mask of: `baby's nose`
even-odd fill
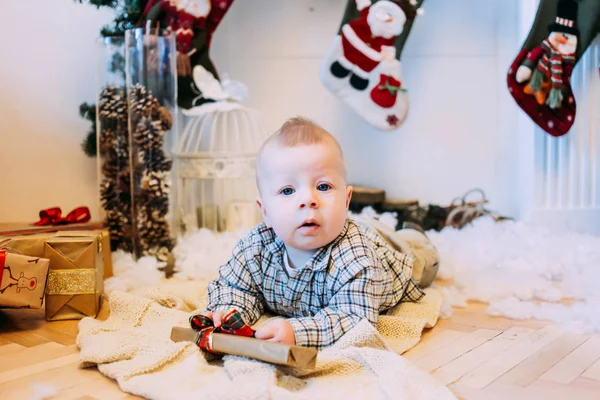
[[[301,202],[299,208],[302,209],[308,207],[313,208],[317,208],[318,206],[318,204],[316,200],[311,200],[309,201]]]
[[[310,192],[312,193],[308,193],[300,203],[299,208],[302,209],[307,207],[312,208],[317,208],[318,206],[318,201],[314,193]]]

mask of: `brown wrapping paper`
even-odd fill
[[[98,238],[99,249],[102,254],[103,268],[103,280],[113,276],[112,255],[110,239],[110,234],[108,229],[100,229],[102,230],[84,231],[64,231],[59,233],[58,236],[62,237],[85,236],[94,236]]]
[[[0,235],[20,235],[40,233],[48,233],[62,231],[73,231],[102,230],[104,226],[102,222],[96,221],[92,222],[75,224],[55,225],[38,226],[28,223],[0,223]]]
[[[0,265],[0,308],[28,308],[37,309],[41,308],[43,302],[49,268],[49,260],[43,258],[31,257],[7,253],[3,265]]]
[[[44,246],[44,257],[50,260],[50,269],[46,291],[46,319],[50,321],[57,320],[80,319],[87,316],[96,317],[101,304],[101,297],[103,293],[103,271],[102,254],[100,250],[100,244],[97,237],[90,236],[86,237],[76,236],[70,237],[64,236],[46,239]]]
[[[216,333],[212,333],[212,348],[216,351],[221,353],[242,356],[276,364],[299,368],[304,368],[311,369],[315,367],[318,353],[316,349],[278,343],[258,339],[227,334]],[[195,342],[198,332],[190,328],[173,327],[171,333],[171,340],[176,342],[185,341]]]
[[[89,230],[71,230],[51,231],[42,233],[26,234],[18,234],[21,232],[30,232],[24,229],[11,232],[5,231],[0,232],[0,248],[5,247],[12,252],[33,257],[43,257],[44,251],[45,241],[50,238],[59,237],[72,237],[76,236],[93,237],[98,237],[103,257],[104,280],[113,276],[112,261],[112,256],[110,242],[110,238],[108,229]]]

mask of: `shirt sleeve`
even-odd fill
[[[245,247],[248,247],[242,239],[235,245],[232,256],[227,263],[220,267],[219,272],[219,278],[209,283],[208,288],[208,300],[207,311],[222,311],[226,312],[234,308],[240,312],[245,322],[250,325],[254,324],[264,312],[264,299],[255,284],[248,267],[247,257],[245,255]]]
[[[364,267],[343,284],[332,298],[327,306],[311,317],[292,318],[288,319],[294,330],[297,345],[320,349],[331,345],[352,328],[362,319],[367,319],[371,324],[376,325],[379,314],[379,309],[385,284],[383,276],[378,268],[372,268]]]

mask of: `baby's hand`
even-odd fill
[[[291,324],[285,319],[277,318],[267,323],[256,331],[255,337],[259,339],[277,342],[287,344],[295,345],[295,335]]]
[[[217,328],[221,326],[223,317],[225,313],[223,312],[217,312],[205,311],[200,314],[212,319],[215,327]]]

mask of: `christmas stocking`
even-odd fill
[[[214,100],[205,98],[193,80],[193,68],[199,65],[212,74],[215,78],[219,78],[216,70],[209,56],[210,43],[214,32],[234,0],[150,0],[147,4],[144,14],[147,21],[159,21],[163,27],[167,27],[176,34],[177,47],[178,95],[178,105],[186,110]]]
[[[334,39],[320,67],[320,77],[322,84],[355,112],[376,128],[383,130],[392,130],[398,127],[405,119],[408,109],[408,95],[403,85],[401,71],[400,55],[410,31],[418,10],[424,0],[381,0],[372,3],[371,0],[348,0],[345,14],[338,34]]]
[[[532,28],[520,52],[510,67],[507,80],[509,91],[517,103],[537,125],[553,136],[561,136],[567,133],[574,123],[576,112],[576,103],[570,84],[571,73],[578,60],[595,37],[598,32],[600,20],[600,0],[541,0]]]

